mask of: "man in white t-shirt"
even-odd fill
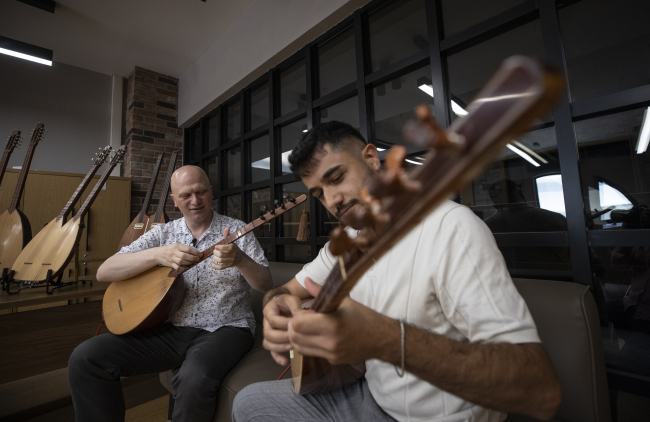
[[[509,411],[547,419],[553,416],[561,400],[559,381],[538,337],[535,325],[525,303],[516,290],[489,229],[466,207],[447,201],[434,211],[370,269],[335,312],[322,314],[301,310],[301,300],[316,295],[336,261],[326,244],[317,257],[285,285],[267,293],[264,304],[264,345],[281,366],[288,363],[283,353],[292,349],[301,354],[325,358],[333,364],[366,362],[367,371],[364,379],[340,389],[311,395],[296,395],[289,380],[255,384],[243,389],[234,400],[233,419],[238,422],[279,420],[458,421],[501,422]],[[310,130],[302,139],[289,158],[293,171],[330,212],[340,218],[360,207],[360,192],[380,166],[376,147],[365,142],[359,132],[345,123],[329,122]]]

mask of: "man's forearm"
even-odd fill
[[[273,283],[269,268],[257,263],[251,258],[249,256],[242,252],[242,257],[241,261],[237,267],[248,283],[255,289],[259,291],[265,292],[272,288]]]
[[[132,253],[116,254],[109,258],[98,268],[97,275],[97,280],[103,282],[110,282],[124,279],[140,273],[159,264],[155,254],[155,248],[139,251],[141,252]]]
[[[446,391],[484,407],[501,411],[525,414],[542,419],[547,419],[553,416],[561,400],[561,395],[558,378],[540,343],[514,344],[507,343],[495,344],[473,344],[455,341],[439,335],[405,324],[405,369],[415,375]],[[383,339],[378,358],[400,367],[401,363],[401,335],[399,325],[396,321],[392,320],[387,323],[385,337],[393,339],[387,345]]]

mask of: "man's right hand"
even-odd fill
[[[160,247],[160,250],[158,254],[158,258],[159,264],[168,267],[170,267],[177,271],[183,267],[187,267],[200,261],[201,252],[189,246],[178,243],[175,243],[170,245]]]
[[[264,332],[264,336],[263,347],[271,352],[272,356],[277,363],[281,365],[288,365],[288,360],[283,354],[291,349],[288,333],[288,324],[293,315],[302,312],[312,312],[301,309],[301,301],[299,297],[288,294],[282,294],[275,297],[267,303],[263,310],[264,318],[263,322]]]

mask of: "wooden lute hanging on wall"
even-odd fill
[[[146,195],[144,199],[142,208],[139,214],[134,219],[124,233],[117,248],[118,252],[122,247],[127,246],[144,234],[149,223],[149,218],[147,212],[157,180],[159,172],[164,156],[164,152],[159,155],[152,172],[149,186]]]
[[[350,239],[344,230],[337,228],[332,231],[329,248],[333,255],[341,257],[325,282],[310,309],[320,312],[330,312],[336,309],[369,268],[430,214],[437,205],[458,192],[479,173],[509,141],[526,130],[534,120],[548,114],[564,89],[564,78],[559,74],[545,70],[540,64],[529,58],[516,56],[508,59],[467,108],[468,115],[456,119],[446,131],[439,129],[426,104],[415,109],[420,122],[408,124],[403,131],[407,140],[428,151],[423,164],[406,173],[405,168],[406,149],[401,146],[394,146],[386,158],[386,170],[374,176],[363,194],[366,207],[359,212],[349,216],[342,222],[359,227],[371,226],[377,236],[373,239],[365,239],[371,244],[365,253],[359,253],[357,246],[362,244],[363,238]],[[338,388],[359,378],[364,373],[351,365],[331,365],[324,359],[302,356],[292,350],[291,361],[295,393],[308,394]]]
[[[2,181],[11,155],[15,148],[19,146],[22,141],[21,132],[18,130],[14,130],[8,139],[7,144],[3,153],[2,159],[0,161],[0,185]]]
[[[172,154],[169,162],[164,184],[160,194],[158,206],[155,214],[149,216],[149,223],[145,230],[148,231],[158,224],[165,224],[170,220],[166,213],[165,209],[170,188],[171,178],[175,170],[176,163],[180,150],[175,150]]]
[[[0,268],[10,268],[22,250],[32,238],[31,226],[26,215],[19,210],[19,206],[28,173],[36,147],[44,137],[45,132],[43,123],[38,123],[33,130],[31,139],[18,179],[11,203],[7,211],[0,215]]]
[[[72,206],[85,187],[92,177],[88,174],[60,215],[43,229],[39,234],[18,257],[11,269],[13,273],[13,280],[29,285],[41,283],[46,280],[48,271],[52,270],[51,277],[56,277],[61,274],[72,258],[78,246],[84,225],[83,219],[116,165],[121,162],[126,151],[126,146],[123,145],[117,150],[108,167],[76,214],[69,221],[65,222],[65,214],[69,212]],[[104,160],[96,161],[95,166],[99,166]]]
[[[181,274],[206,259],[211,257],[216,246],[229,244],[251,232],[257,227],[277,217],[305,201],[307,197],[303,194],[264,215],[229,235],[223,240],[201,252],[200,261],[179,272],[168,267],[159,266],[153,267],[141,273],[126,279],[112,282],[106,291],[103,301],[103,315],[106,326],[111,333],[120,335],[139,331],[153,327],[166,321],[179,307],[184,297],[185,287]]]

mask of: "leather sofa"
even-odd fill
[[[559,375],[562,387],[563,401],[553,420],[564,422],[607,422],[611,421],[608,391],[597,309],[592,295],[587,287],[576,283],[542,280],[514,279],[515,285],[526,301],[536,323],[541,340]],[[278,379],[284,369],[275,363],[268,352],[262,348],[262,293],[251,290],[252,301],[257,325],[255,342],[252,349],[224,379],[218,392],[216,412],[213,421],[223,422],[231,421],[232,404],[236,393],[251,383]],[[302,265],[272,262],[271,269],[275,287],[282,285],[291,279],[301,269]],[[174,372],[168,371],[160,374],[161,383],[172,394],[171,380]],[[534,421],[535,419],[519,415],[509,415],[507,420],[515,422]],[[291,377],[289,370],[283,378]]]

